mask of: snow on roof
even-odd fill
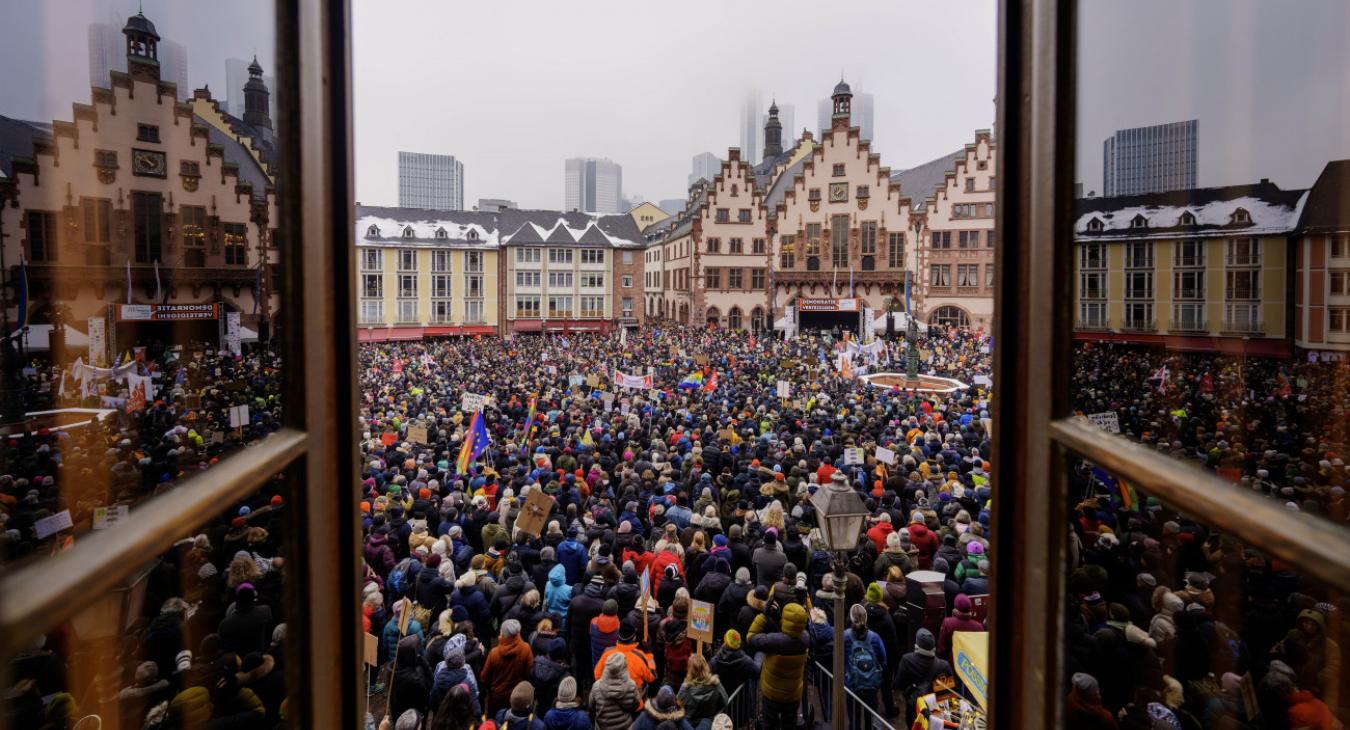
[[[448,243],[468,244],[485,247],[497,247],[499,243],[496,219],[493,214],[462,211],[438,211],[410,208],[370,207],[358,207],[355,233],[357,243],[399,243],[410,245],[444,245]],[[410,230],[411,236],[404,235]]]
[[[1285,191],[1268,182],[1255,185],[1189,190],[1147,195],[1079,200],[1079,213],[1074,224],[1074,234],[1084,241],[1094,238],[1159,238],[1179,236],[1260,235],[1288,233],[1296,228],[1307,196],[1307,191]],[[1247,212],[1246,221],[1238,215],[1239,210]]]

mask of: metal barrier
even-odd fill
[[[894,726],[870,705],[877,703],[875,697],[869,702],[861,698],[850,689],[845,687],[845,704],[844,711],[848,719],[848,730],[897,730]],[[832,673],[818,661],[812,661],[807,671],[806,680],[808,685],[815,688],[822,721],[827,722],[831,721],[833,677]],[[803,702],[807,703],[811,692],[803,692]],[[804,712],[810,720],[809,707],[804,707]]]
[[[758,677],[750,677],[730,695],[724,712],[731,718],[734,728],[752,728],[759,714],[759,684]]]

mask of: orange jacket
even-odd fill
[[[594,668],[594,676],[597,681],[602,677],[604,667],[610,655],[614,653],[620,653],[624,655],[630,677],[636,685],[640,704],[647,685],[656,679],[653,655],[638,648],[636,643],[625,643],[621,642],[607,649],[600,657]]]

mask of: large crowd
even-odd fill
[[[835,352],[858,346],[825,336],[783,339],[665,325],[632,333],[368,344],[359,353],[363,414],[361,509],[366,533],[364,612],[367,630],[379,637],[379,669],[371,673],[372,693],[385,693],[382,723],[395,728],[728,728],[728,700],[744,685],[754,686],[763,727],[792,727],[828,706],[828,690],[812,693],[806,679],[817,663],[828,670],[835,650],[847,657],[846,684],[861,704],[896,719],[950,667],[953,631],[984,630],[969,598],[987,593],[989,473],[988,392],[973,386],[945,395],[911,393],[869,385],[835,367]],[[847,562],[845,582],[837,584],[810,497],[825,485],[847,485],[865,498],[870,517]],[[932,332],[921,344],[922,370],[971,382],[990,373],[989,339],[974,331]],[[943,615],[930,622],[911,619],[905,575],[920,569],[942,573],[949,595]],[[490,444],[464,468],[459,456],[478,424],[461,406],[465,392],[487,398],[480,417]],[[712,641],[705,645],[690,635],[694,601],[713,605]],[[882,348],[873,367],[903,371],[903,348]],[[538,516],[527,504],[536,490],[547,496],[547,514]],[[832,645],[835,621],[847,626],[843,648]],[[615,372],[652,380],[624,388]],[[834,615],[836,590],[846,597],[845,615]],[[876,459],[879,446],[895,452],[894,464]]]
[[[1070,480],[1071,532],[1066,632],[1067,725],[1078,728],[1334,728],[1345,715],[1340,643],[1344,599],[1290,565],[1188,516],[1177,513],[1091,464],[1078,462]],[[1346,368],[1340,363],[1303,362],[1142,349],[1117,345],[1085,344],[1075,348],[1072,391],[1075,406],[1082,414],[1115,413],[1122,435],[1285,503],[1285,508],[1346,526],[1345,486],[1350,477],[1341,456],[1346,445]]]

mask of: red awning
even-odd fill
[[[1291,349],[1287,340],[1271,338],[1246,338],[1231,336],[1204,336],[1101,332],[1097,331],[1078,331],[1073,334],[1076,341],[1100,341],[1163,347],[1169,350],[1185,352],[1207,352],[1229,357],[1253,356],[1258,357],[1287,358],[1291,356]]]
[[[512,331],[517,332],[536,332],[541,331],[542,324],[540,320],[514,320],[512,323]]]
[[[381,327],[377,328],[358,328],[358,341],[400,341],[421,339],[423,332],[423,328],[417,327]]]

